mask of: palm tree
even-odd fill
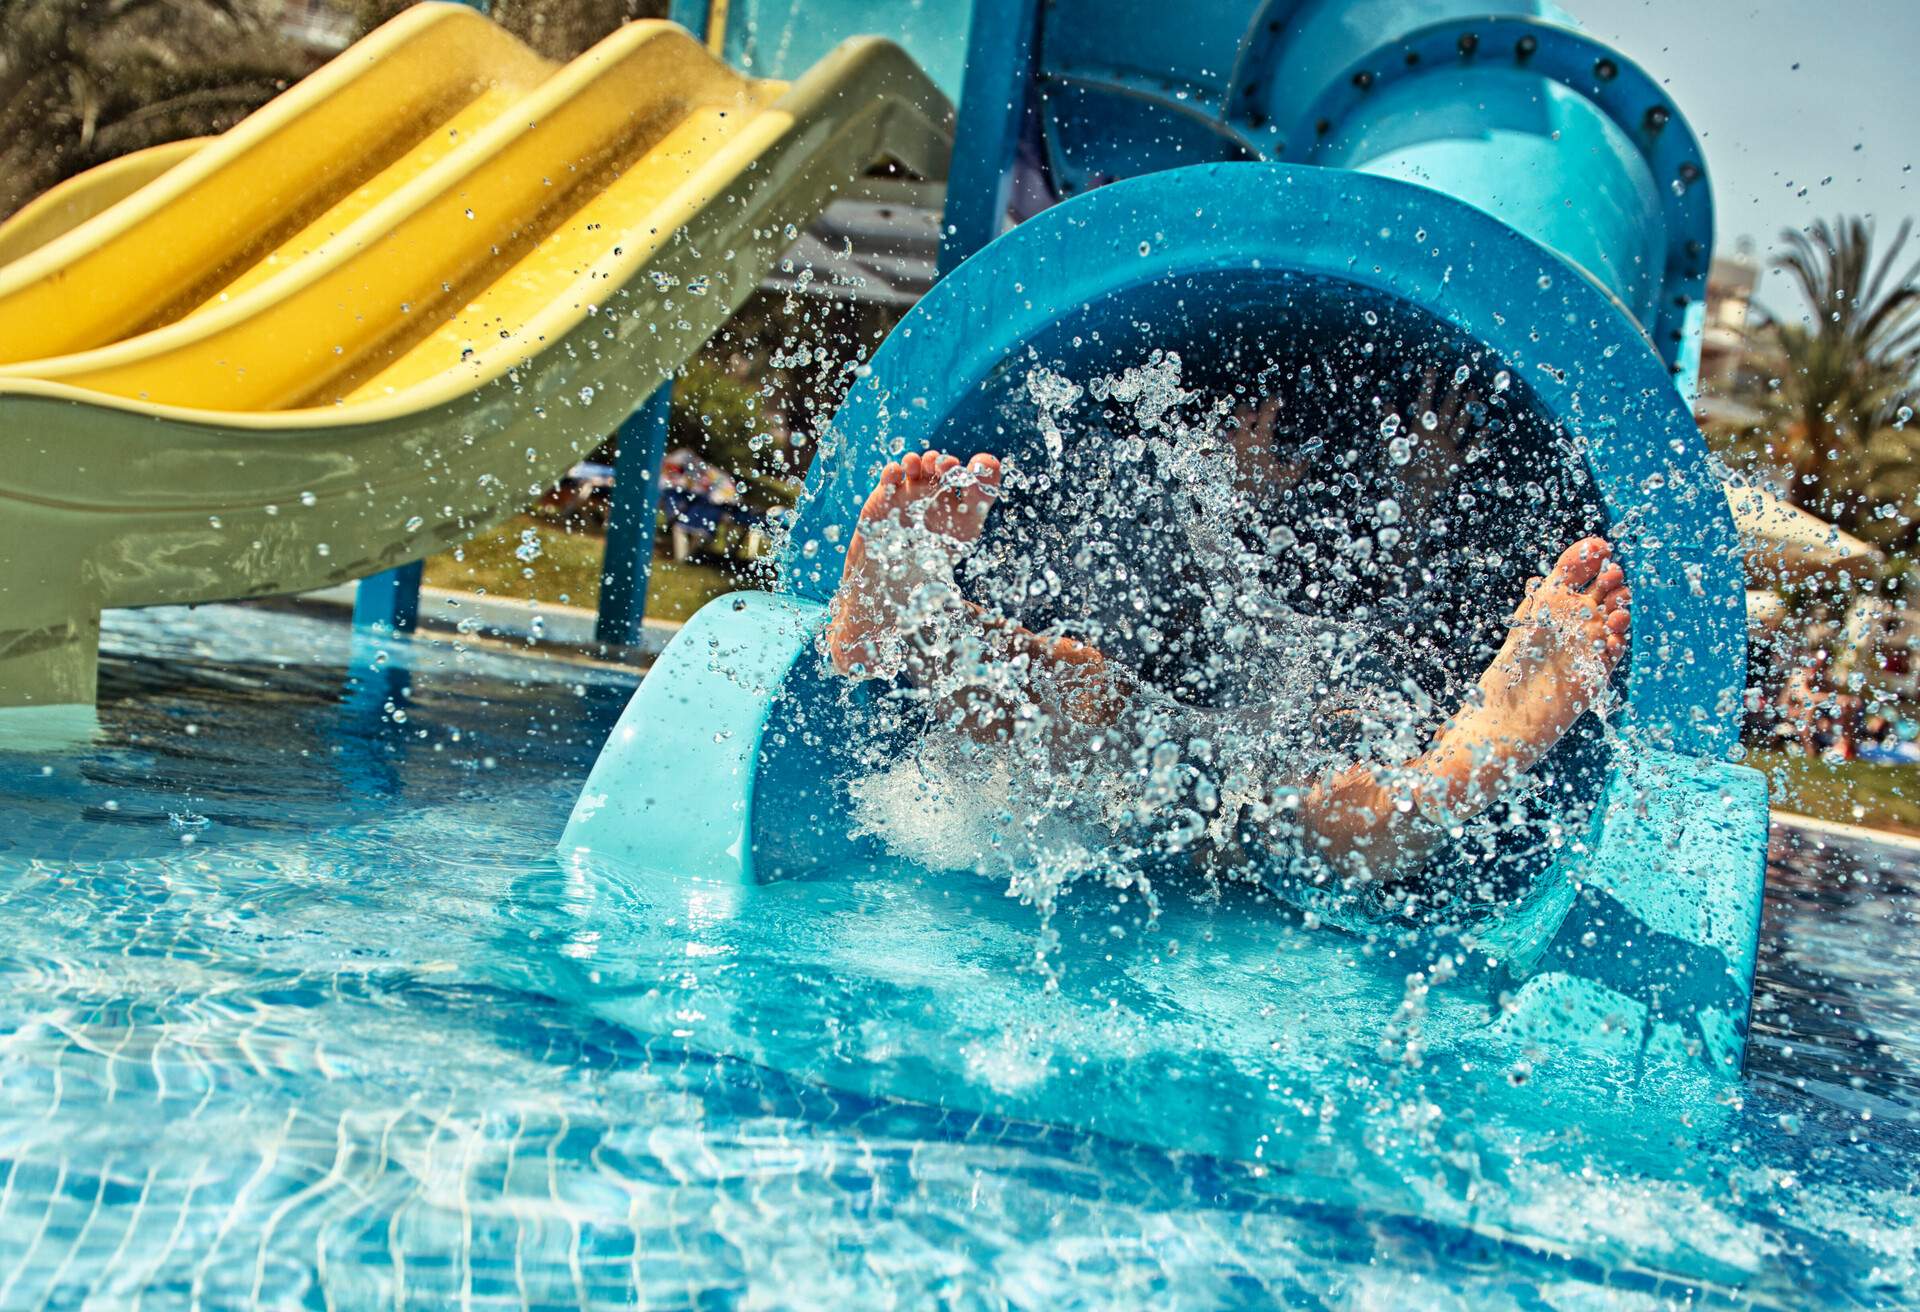
[[[0,217],[64,178],[124,153],[162,142],[224,130],[314,66],[314,55],[280,39],[276,26],[281,0],[0,0]]]
[[[318,64],[318,54],[284,38],[277,25],[285,0],[0,0],[0,219],[64,178],[122,154],[166,141],[220,132],[263,104]],[[493,18],[549,58],[569,59],[627,20],[664,14],[666,0],[496,0],[489,9]],[[407,7],[411,0],[336,0],[361,34]]]
[[[1903,222],[1882,259],[1874,261],[1874,225],[1856,216],[1782,235],[1787,249],[1773,263],[1792,277],[1807,307],[1803,320],[1764,322],[1760,331],[1770,336],[1783,363],[1764,400],[1771,421],[1760,451],[1787,481],[1786,494],[1793,502],[1855,532],[1888,545],[1909,546],[1918,528],[1911,499],[1920,482],[1920,430],[1909,424],[1920,385],[1920,260],[1897,272],[1912,224]]]

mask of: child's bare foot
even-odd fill
[[[842,674],[873,673],[883,666],[882,648],[888,646],[916,592],[932,580],[924,560],[929,551],[946,555],[949,563],[978,538],[1001,479],[1001,464],[992,454],[976,454],[962,470],[959,459],[931,449],[888,464],[860,513],[861,528],[850,543],[826,638],[834,668]]]
[[[1482,700],[1459,714],[1436,743],[1434,753],[1455,785],[1477,795],[1451,799],[1477,810],[1505,778],[1526,771],[1547,753],[1595,700],[1629,643],[1631,595],[1606,539],[1591,537],[1572,544],[1561,556],[1548,577],[1531,585],[1502,649],[1478,682]]]

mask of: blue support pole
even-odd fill
[[[356,629],[396,634],[413,632],[417,624],[423,563],[417,561],[361,579],[355,593],[353,624]],[[459,0],[484,15],[490,13],[490,0]]]
[[[607,526],[598,614],[595,637],[602,643],[634,644],[641,634],[652,561],[655,524],[671,406],[672,383],[667,380],[621,425],[615,469],[612,505]]]
[[[602,643],[629,645],[636,643],[642,632],[652,564],[654,535],[671,404],[672,382],[666,381],[620,426],[612,502],[607,526],[595,638]],[[711,0],[671,0],[668,17],[702,42],[709,38]]]
[[[632,643],[639,637],[650,571],[654,520],[658,497],[658,472],[664,451],[670,385],[663,384],[622,427],[613,510],[609,522],[599,615],[595,635],[602,642]],[[423,564],[416,562],[360,580],[355,599],[354,624],[357,628],[397,634],[416,628]],[[710,0],[673,0],[669,16],[700,40],[708,39]],[[488,0],[462,0],[484,14],[490,11]],[[638,447],[637,459],[627,453]]]
[[[946,195],[938,270],[942,278],[998,234],[1007,214],[1012,173],[1034,73],[1039,0],[976,0]]]
[[[678,24],[699,40],[706,41],[709,35],[711,0],[671,0],[668,16],[671,21]]]
[[[416,561],[363,579],[359,583],[355,597],[353,622],[356,629],[396,634],[410,632],[416,627],[424,562]]]

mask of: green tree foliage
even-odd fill
[[[326,55],[289,40],[279,29],[284,0],[0,0],[0,218],[67,177],[126,153],[164,142],[222,132],[317,66]],[[630,19],[664,16],[667,0],[496,0],[490,15],[547,58],[570,59]],[[337,0],[358,36],[408,7],[412,0]]]
[[[718,466],[745,477],[762,472],[762,454],[774,441],[766,434],[761,385],[745,370],[729,366],[732,362],[718,352],[705,351],[689,361],[674,387],[669,440],[673,445],[693,447]]]
[[[853,384],[856,368],[897,317],[897,311],[880,306],[762,291],[752,296],[727,325],[686,366],[675,383],[670,434],[673,445],[691,447],[713,463],[745,479],[760,502],[781,503],[794,499],[819,436]]]
[[[123,154],[162,142],[223,131],[314,66],[314,54],[286,43],[277,32],[279,0],[0,0],[0,216],[9,213],[66,177]]]
[[[1776,355],[1779,367],[1758,399],[1768,422],[1736,439],[1733,455],[1772,469],[1784,479],[1790,500],[1862,537],[1898,551],[1912,551],[1920,539],[1920,427],[1912,422],[1920,381],[1920,261],[1902,265],[1911,224],[1902,223],[1883,256],[1875,260],[1873,224],[1856,216],[1783,234],[1786,248],[1774,264],[1789,274],[1804,303],[1803,319],[1762,321],[1755,349]]]

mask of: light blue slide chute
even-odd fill
[[[1536,408],[1578,424],[1594,490],[1609,512],[1636,597],[1636,653],[1623,693],[1635,764],[1607,775],[1591,828],[1540,881],[1551,892],[1528,903],[1526,922],[1485,931],[1507,957],[1617,985],[1636,972],[1657,983],[1674,964],[1653,959],[1669,947],[1688,977],[1688,989],[1644,989],[1656,1009],[1674,998],[1714,1019],[1677,1018],[1684,1032],[1707,1034],[1719,1064],[1737,1067],[1757,926],[1766,814],[1758,775],[1720,760],[1735,739],[1727,708],[1739,705],[1744,616],[1737,541],[1692,422],[1660,359],[1605,291],[1483,211],[1406,183],[1338,170],[1225,164],[1147,175],[1065,203],[1008,233],[935,288],[882,347],[834,424],[832,455],[818,463],[782,569],[782,596],[725,598],[709,605],[660,660],[597,766],[562,849],[727,885],[765,880],[761,848],[778,849],[781,875],[828,868],[857,851],[838,830],[831,747],[835,692],[820,681],[813,641],[864,495],[892,443],[1008,450],[1007,439],[972,421],[1032,343],[1053,360],[1070,337],[1132,351],[1135,324],[1150,323],[1159,342],[1213,337],[1221,297],[1198,294],[1214,277],[1231,280],[1234,314],[1265,303],[1279,325],[1420,309],[1436,331],[1481,344],[1527,383]],[[1578,903],[1581,930],[1569,941],[1558,932]],[[813,734],[817,747],[769,740]]]
[[[683,986],[632,998],[596,974],[581,996],[618,1018],[841,1087],[1078,1126],[1185,1150],[1278,1161],[1303,1087],[1332,1087],[1373,1063],[1352,1046],[1398,1033],[1417,980],[1427,1077],[1465,1081],[1494,1118],[1535,1126],[1557,1061],[1557,1117],[1614,1114],[1579,1091],[1632,1084],[1655,1152],[1670,1115],[1704,1126],[1742,1059],[1761,904],[1768,813],[1762,776],[1733,763],[1744,682],[1744,580],[1735,530],[1680,388],[1693,347],[1683,326],[1703,291],[1712,211],[1695,141],[1659,86],[1540,6],[1319,0],[1183,6],[1062,0],[1035,10],[1034,68],[1051,182],[1071,198],[1003,234],[959,265],[891,333],[831,426],[771,595],[741,594],[709,604],[660,657],[599,759],[560,846],[614,954],[685,950]],[[1528,523],[1489,523],[1488,551],[1555,545],[1591,527],[1615,538],[1634,593],[1635,629],[1610,738],[1586,728],[1552,762],[1566,825],[1549,851],[1510,855],[1528,891],[1463,933],[1386,935],[1395,956],[1329,930],[1304,934],[1273,909],[1168,910],[1162,934],[1215,947],[1173,963],[1140,932],[1121,949],[1088,919],[1061,935],[1062,987],[1038,1002],[1030,916],[976,876],[905,868],[851,831],[843,744],[861,726],[862,698],[822,672],[815,642],[861,499],[893,449],[1019,452],[1025,430],[998,420],[1033,363],[1091,376],[1172,348],[1196,368],[1243,338],[1253,351],[1298,356],[1361,325],[1500,374],[1527,415],[1500,470],[1517,490],[1556,482]],[[1048,1035],[1011,1057],[998,1046],[1029,1021]],[[1263,1042],[1274,1014],[1289,1018],[1278,1048]]]

